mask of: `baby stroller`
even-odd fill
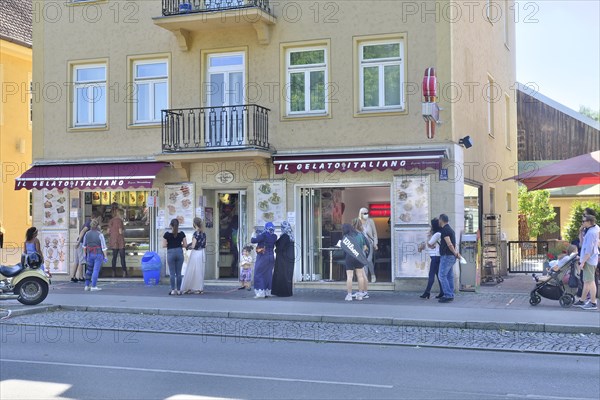
[[[542,297],[552,300],[558,300],[561,307],[566,308],[570,307],[575,301],[575,297],[570,293],[568,293],[563,281],[566,274],[569,270],[571,274],[576,274],[576,269],[577,257],[575,253],[574,255],[568,256],[567,262],[562,265],[558,271],[550,270],[548,276],[538,277],[533,273],[533,277],[536,282],[535,288],[531,291],[529,301],[532,306],[538,305],[541,301],[541,297]]]

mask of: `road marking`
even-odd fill
[[[311,380],[292,378],[284,378],[260,376],[212,373],[174,370],[128,367],[123,367],[104,365],[80,364],[72,363],[37,361],[33,361],[9,359],[0,359],[0,362],[7,362],[27,364],[49,365],[58,366],[92,368],[131,371],[141,372],[164,373],[179,374],[201,376],[249,379],[288,382],[311,383],[332,385],[353,386],[374,388],[393,389],[394,385],[383,385],[362,383],[316,380]]]

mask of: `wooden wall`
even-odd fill
[[[598,130],[517,89],[518,160],[523,161],[554,160],[561,160],[592,152],[600,149],[600,136]]]

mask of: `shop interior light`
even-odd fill
[[[390,217],[391,215],[391,206],[389,202],[384,202],[386,203],[370,203],[369,206],[369,217],[373,218],[382,217]]]

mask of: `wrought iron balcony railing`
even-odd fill
[[[269,149],[268,136],[268,115],[271,110],[251,103],[247,105],[175,109],[162,110],[162,146],[163,152],[184,152],[214,150],[225,150],[251,148]]]
[[[213,12],[239,9],[256,7],[270,14],[271,14],[271,9],[269,4],[269,0],[162,0],[162,13],[164,16],[188,14],[193,13]]]

